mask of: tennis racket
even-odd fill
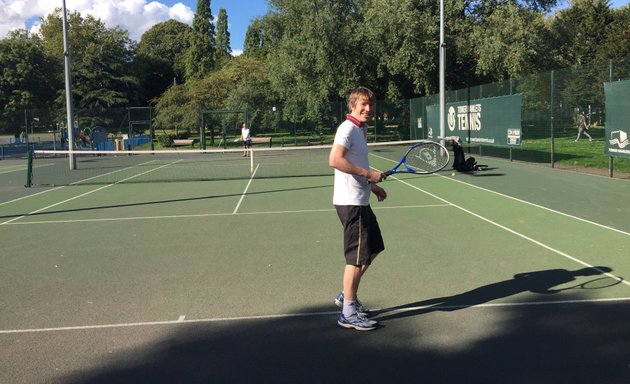
[[[405,173],[428,174],[436,172],[444,168],[449,163],[449,152],[444,146],[439,143],[431,141],[421,141],[411,147],[396,166],[384,173],[385,177],[397,173]]]
[[[585,282],[583,283],[574,285],[569,287],[562,288],[555,291],[562,291],[576,289],[599,289],[611,287],[620,284],[623,280],[622,278],[604,277],[600,277]]]

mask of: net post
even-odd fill
[[[613,162],[613,156],[609,156],[609,177],[613,178],[613,167],[614,169]]]
[[[33,152],[30,148],[28,151],[27,170],[27,177],[25,186],[26,188],[30,188],[32,184],[32,168],[33,156]]]

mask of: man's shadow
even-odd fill
[[[557,286],[574,281],[580,276],[592,276],[601,275],[611,272],[612,268],[601,266],[588,267],[573,271],[562,269],[554,269],[521,273],[514,275],[513,279],[502,281],[479,287],[469,291],[451,296],[436,298],[383,309],[375,311],[374,316],[378,315],[378,320],[383,321],[412,316],[437,311],[453,311],[489,302],[493,300],[510,296],[525,292],[529,292],[541,294],[552,294],[560,292],[565,289],[552,289]],[[612,281],[621,281],[621,278],[608,276]],[[384,316],[379,316],[390,312],[394,312]]]

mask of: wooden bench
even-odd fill
[[[268,143],[270,148],[272,145],[272,137],[252,137],[251,139],[252,143]]]
[[[174,139],[172,145],[175,146],[194,146],[195,140],[196,139]]]

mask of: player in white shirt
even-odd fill
[[[374,193],[378,201],[383,201],[387,196],[385,190],[376,184],[384,179],[384,173],[370,170],[368,158],[367,133],[367,124],[373,114],[375,95],[366,87],[357,87],[350,95],[348,104],[350,112],[338,128],[329,157],[329,165],[335,169],[333,202],[344,229],[344,246],[346,262],[343,277],[343,289],[335,300],[336,304],[343,307],[337,323],[342,327],[360,330],[371,330],[377,328],[378,322],[367,318],[368,311],[356,298],[361,278],[373,260],[385,248],[378,223],[369,203],[370,193]]]

